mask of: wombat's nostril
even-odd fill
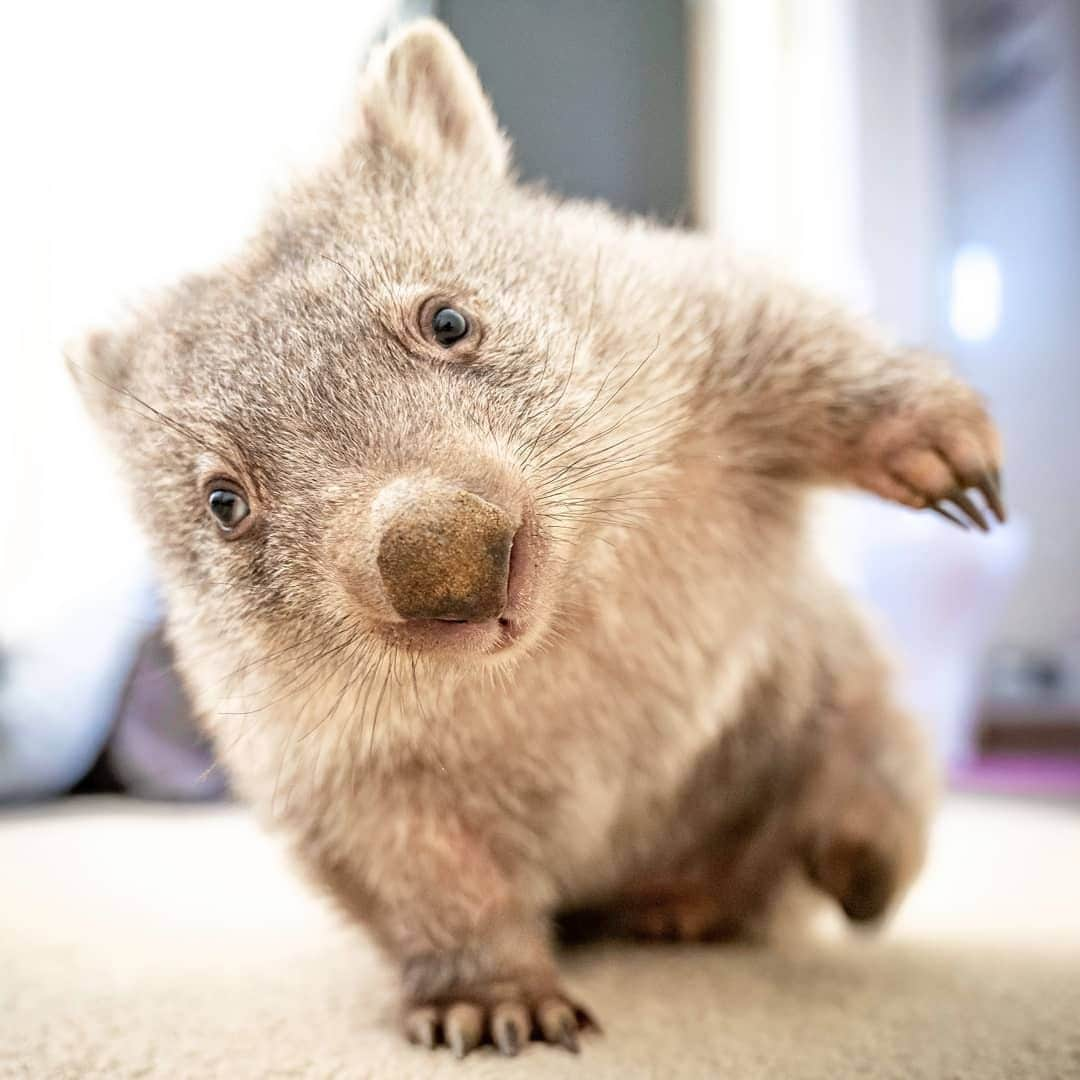
[[[506,605],[510,558],[517,523],[504,510],[469,492],[428,488],[395,507],[385,523],[378,545],[378,567],[388,599],[398,614],[407,619],[437,619],[451,621],[480,621],[499,616]]]

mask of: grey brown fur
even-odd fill
[[[71,366],[128,476],[168,594],[170,631],[185,678],[237,787],[290,842],[301,867],[370,932],[402,972],[404,1031],[417,1042],[467,1051],[486,1038],[510,1054],[532,1036],[574,1048],[587,1016],[562,988],[551,945],[553,922],[638,935],[696,939],[767,931],[808,881],[858,919],[876,918],[900,895],[920,866],[935,780],[915,725],[890,698],[885,664],[851,604],[818,566],[808,540],[808,495],[816,485],[857,485],[914,508],[997,488],[998,438],[977,396],[928,356],[899,349],[832,303],[717,252],[704,240],[515,183],[505,141],[461,49],[438,23],[419,22],[381,50],[366,71],[355,126],[337,156],[278,205],[248,249],[213,274],[187,280],[115,335],[95,334]],[[471,492],[512,518],[530,565],[512,614],[516,638],[477,622],[427,639],[388,604],[377,563],[383,529],[428,492]],[[228,541],[206,511],[206,491],[219,475],[242,487],[253,508],[248,531]],[[446,351],[425,338],[420,317],[434,300],[467,310],[479,334]],[[406,589],[427,587],[414,551]]]

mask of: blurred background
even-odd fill
[[[162,798],[212,798],[224,789],[193,732],[162,641],[152,579],[130,510],[66,380],[61,351],[89,327],[115,321],[148,290],[227,255],[254,226],[271,193],[328,151],[344,123],[366,48],[390,25],[426,13],[445,20],[474,60],[528,177],[546,177],[557,190],[710,230],[723,242],[767,258],[871,311],[902,339],[944,350],[988,397],[1005,435],[1010,525],[986,538],[853,495],[822,498],[820,544],[835,571],[868,599],[900,654],[903,693],[921,710],[956,787],[1080,800],[1080,503],[1070,486],[1080,464],[1080,371],[1074,333],[1080,241],[1080,4],[1064,0],[452,0],[401,3],[313,0],[301,5],[44,1],[22,6],[0,45],[7,162],[4,174],[0,410],[0,801],[103,788]]]

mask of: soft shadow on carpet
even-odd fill
[[[486,1049],[461,1062],[407,1047],[391,1027],[392,980],[361,935],[348,931],[289,874],[277,849],[239,808],[163,807],[101,798],[0,816],[0,1076],[35,1078],[312,1078],[511,1077],[725,1077],[734,1079],[977,1078],[1080,1078],[1080,815],[1075,810],[966,799],[948,804],[938,827],[930,869],[891,928],[881,936],[847,935],[841,940],[769,950],[741,947],[604,946],[569,954],[567,980],[603,1021],[604,1035],[588,1038],[580,1058],[535,1045],[511,1062]]]

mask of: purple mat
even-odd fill
[[[1080,800],[1080,755],[1035,755],[995,754],[977,758],[953,767],[950,771],[951,786],[958,791],[1073,799]]]

